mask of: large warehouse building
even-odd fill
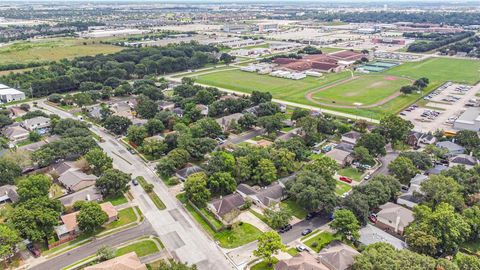
[[[5,85],[1,84],[0,85],[0,102],[2,103],[6,103],[25,99],[25,93]]]
[[[463,130],[480,131],[480,108],[469,108],[455,121],[453,127],[457,130]]]

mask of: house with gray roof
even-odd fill
[[[185,181],[188,177],[189,176],[195,173],[203,172],[204,170],[200,167],[196,165],[191,164],[187,164],[187,166],[177,171],[175,175],[178,178],[183,181]]]
[[[14,203],[18,201],[18,195],[16,191],[17,190],[16,186],[12,185],[5,185],[0,187],[0,203],[10,202]]]
[[[448,167],[445,166],[441,164],[438,164],[431,168],[425,172],[428,175],[437,175],[441,173],[443,171],[448,170]]]
[[[217,199],[212,200],[208,205],[210,209],[219,219],[223,219],[223,217],[227,214],[232,212],[233,211],[237,210],[239,211],[241,207],[245,204],[245,200],[243,196],[238,193],[234,193],[226,196],[223,196]]]
[[[324,265],[330,270],[345,270],[350,269],[354,262],[355,257],[360,254],[359,252],[350,246],[345,244],[338,240],[334,240],[328,245],[319,252],[318,257],[319,261]]]
[[[74,171],[76,170],[72,171],[68,171],[61,175],[58,179],[58,180],[65,188],[71,192],[75,192],[87,187],[92,186],[94,185],[98,177],[94,175],[89,175],[84,173],[80,171]]]
[[[439,148],[447,150],[447,156],[450,157],[457,155],[462,154],[465,152],[465,148],[453,142],[449,141],[441,141],[443,142],[439,142],[435,145]]]
[[[396,202],[398,205],[402,205],[408,207],[408,208],[412,208],[422,202],[422,196],[420,188],[421,188],[421,184],[428,179],[428,176],[423,174],[418,174],[410,180],[409,188],[408,191],[399,196],[398,197]]]
[[[396,237],[395,237],[379,228],[376,227],[370,224],[368,224],[359,230],[360,237],[358,241],[364,245],[368,245],[381,242],[390,244],[391,245],[398,250],[407,248],[407,244],[402,240]]]
[[[396,235],[401,236],[403,235],[405,229],[410,223],[414,221],[414,216],[412,211],[406,208],[391,202],[388,202],[378,208],[382,209],[376,214],[377,221],[375,225],[383,230]]]
[[[227,131],[233,122],[237,122],[243,115],[242,113],[235,113],[230,115],[228,115],[214,120],[221,126],[221,127],[223,131]]]
[[[19,142],[28,139],[29,135],[29,131],[22,127],[18,125],[12,125],[5,128],[2,133],[7,138],[12,142]]]
[[[449,161],[450,162],[450,166],[463,165],[467,167],[468,168],[470,168],[480,163],[479,162],[475,157],[465,154],[461,154],[450,158]]]
[[[30,131],[39,130],[45,129],[50,127],[50,119],[46,117],[40,116],[29,119],[27,119],[22,122],[22,126],[26,129]]]
[[[70,194],[60,197],[59,200],[63,205],[68,206],[72,206],[75,202],[80,201],[93,201],[98,202],[102,201],[103,197],[99,190],[94,186],[90,186],[86,188]]]
[[[276,203],[278,203],[287,198],[287,193],[283,185],[276,182],[266,187],[252,187],[246,184],[240,184],[237,188],[237,192],[243,196],[243,197],[247,197],[251,199],[254,203],[262,207],[266,208]]]
[[[341,141],[355,145],[360,138],[361,138],[363,134],[359,132],[353,130],[346,133],[342,134],[341,139]]]

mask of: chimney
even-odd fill
[[[86,197],[86,201],[90,201],[91,200],[90,195],[91,194],[87,194]]]
[[[398,233],[399,229],[400,220],[400,216],[398,215],[397,214],[395,225],[395,233]]]

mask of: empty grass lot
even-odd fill
[[[361,180],[362,172],[361,173],[358,169],[351,167],[347,167],[338,171],[338,173],[339,175],[347,177],[355,181],[359,181]]]
[[[199,83],[205,84],[247,93],[250,93],[255,90],[257,91],[270,92],[275,98],[293,102],[303,103],[307,101],[304,96],[310,90],[322,87],[335,81],[347,78],[350,74],[349,72],[345,72],[334,74],[327,74],[322,78],[310,77],[300,80],[295,80],[280,78],[237,70],[228,70],[196,76],[192,77]],[[308,105],[314,105],[313,103]]]
[[[124,48],[111,45],[101,44],[97,42],[94,44],[92,40],[87,40],[71,38],[55,38],[53,39],[44,39],[36,41],[24,41],[16,42],[10,45],[6,46],[0,48],[0,63],[4,64],[17,63],[23,63],[43,61],[54,61],[66,58],[72,58],[80,56],[93,55],[105,53],[105,54],[117,52]]]
[[[117,249],[116,256],[121,256],[128,253],[132,252],[132,251],[136,253],[138,257],[142,257],[148,255],[158,252],[159,250],[156,243],[154,241],[156,240],[150,239],[146,239],[141,241],[137,242],[131,244]]]
[[[242,224],[233,225],[231,229],[222,231],[223,232],[216,233],[214,238],[218,241],[223,248],[235,248],[246,244],[256,240],[262,233],[261,231],[252,225],[247,223],[240,223]]]
[[[128,208],[126,208],[119,211],[118,214],[118,220],[112,222],[104,226],[105,229],[108,230],[116,228],[135,222],[137,219],[137,217],[132,207]]]
[[[281,207],[285,209],[288,209],[292,214],[294,216],[299,219],[303,219],[306,217],[307,213],[307,211],[297,204],[297,202],[290,198],[281,202]]]
[[[363,105],[369,105],[380,101],[390,96],[399,90],[403,86],[412,84],[410,80],[404,78],[381,75],[363,75],[358,78],[321,91],[314,94],[313,97],[316,101],[328,103],[334,102],[339,105],[356,105],[353,103],[360,103]]]
[[[311,238],[304,242],[304,244],[311,248],[313,250],[317,253],[331,242],[336,239],[338,239],[332,233],[326,232],[322,232],[315,235]]]

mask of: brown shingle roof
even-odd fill
[[[219,216],[223,216],[228,213],[235,209],[239,209],[242,205],[244,205],[245,201],[241,195],[237,193],[234,193],[221,198],[215,200],[211,202],[212,205],[216,211]]]
[[[361,253],[359,252],[350,246],[346,245],[339,241],[334,241],[320,251],[318,257],[321,262],[331,270],[343,270],[347,269],[352,266],[354,261],[354,257]]]
[[[313,256],[306,252],[301,252],[295,256],[290,259],[286,260],[279,261],[275,266],[274,270],[329,270],[326,266],[316,260]]]

